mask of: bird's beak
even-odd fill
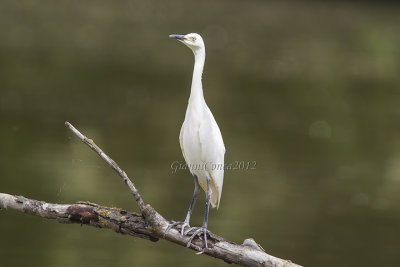
[[[174,38],[178,40],[183,41],[186,39],[185,36],[185,35],[172,34],[168,36],[171,38]]]

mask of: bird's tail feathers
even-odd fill
[[[212,179],[211,184],[211,188],[212,192],[211,194],[211,198],[210,203],[211,201],[212,208],[216,208],[218,209],[220,204],[220,200],[222,191],[221,189],[221,193],[214,181]]]

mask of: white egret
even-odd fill
[[[184,121],[180,133],[179,139],[182,152],[185,160],[194,178],[195,188],[192,200],[189,207],[186,218],[183,222],[175,222],[169,225],[165,232],[168,232],[171,227],[180,225],[181,232],[182,236],[191,233],[187,246],[189,247],[194,237],[203,232],[205,248],[207,248],[207,230],[209,207],[211,202],[212,207],[219,207],[222,191],[224,171],[224,160],[225,148],[220,130],[209,108],[206,103],[203,95],[202,80],[202,76],[205,60],[205,46],[202,38],[199,34],[193,33],[185,35],[170,35],[170,37],[179,40],[187,46],[193,51],[195,59],[190,95]],[[189,223],[199,190],[199,186],[206,192],[206,198],[205,213],[202,227],[190,227]],[[184,227],[189,227],[186,231]]]

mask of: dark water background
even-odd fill
[[[134,180],[145,199],[168,219],[183,220],[192,194],[193,183],[188,171],[171,172],[171,162],[182,160],[178,137],[189,94],[193,60],[190,50],[167,36],[172,33],[200,32],[206,41],[207,57],[204,77],[205,97],[220,126],[227,150],[226,163],[257,161],[256,170],[226,171],[220,210],[211,210],[209,227],[212,231],[236,242],[252,236],[271,254],[308,266],[400,266],[400,6],[395,2],[293,1],[66,1],[2,0],[0,4],[0,191],[58,203],[70,203],[86,200],[109,206],[121,207],[132,211],[138,210],[128,190],[112,170],[63,126],[67,119],[91,138],[120,164]],[[165,242],[152,243],[89,227],[66,225],[11,211],[0,211],[0,266],[209,266],[228,266],[222,262]],[[192,225],[200,225],[203,218],[203,194],[192,218]]]

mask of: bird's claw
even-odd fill
[[[189,248],[193,240],[199,233],[203,232],[203,237],[204,241],[205,249],[208,249],[207,240],[207,234],[211,235],[210,234],[211,232],[205,227],[190,227],[186,232],[185,230],[184,235],[186,235],[192,231],[195,231],[191,235],[186,246],[187,247]]]
[[[176,222],[172,221],[172,223],[170,223],[164,232],[164,237],[170,229],[176,226],[182,225],[181,226],[177,228],[179,229],[179,228],[182,230],[180,231],[182,236],[184,235],[185,231],[184,232],[185,227],[188,227],[190,230],[190,225],[186,222]]]
[[[190,227],[190,225],[186,222],[178,222],[172,221],[167,227],[165,231],[164,232],[164,236],[166,235],[171,228],[176,227],[180,230],[181,236],[185,236],[189,234],[190,234],[190,237],[186,246],[187,247],[189,248],[192,243],[193,239],[197,236],[202,232],[203,236],[204,244],[205,249],[208,249],[207,240],[207,233],[209,236],[211,232],[205,227]],[[187,227],[189,228],[185,231],[186,226]]]

